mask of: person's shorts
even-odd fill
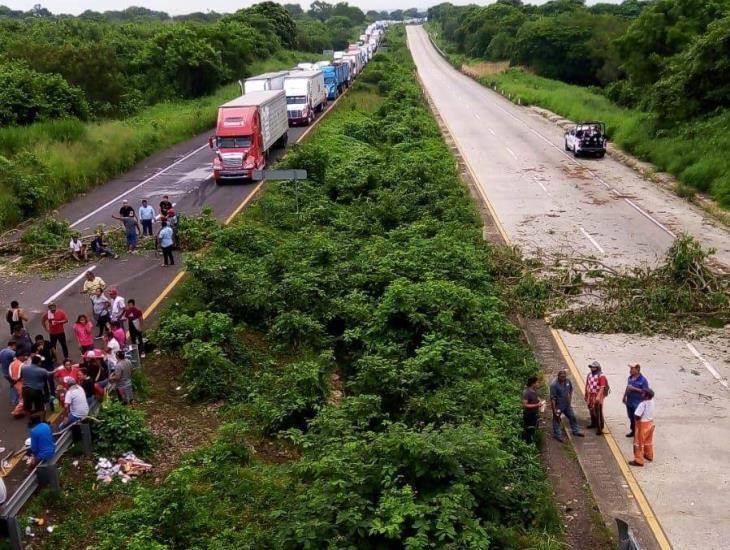
[[[132,233],[133,232],[128,232],[130,233],[126,233],[126,241],[128,246],[133,246],[137,244],[138,237],[136,232]]]
[[[44,410],[44,398],[43,391],[27,387],[23,387],[22,392],[24,410],[31,414],[41,412]]]

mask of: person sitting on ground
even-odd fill
[[[28,452],[31,458],[28,468],[31,472],[41,461],[50,460],[54,457],[56,448],[51,426],[47,423],[38,415],[32,415],[29,422],[30,436],[30,448]]]
[[[119,256],[113,250],[108,247],[104,241],[104,235],[103,231],[98,231],[94,239],[92,240],[91,245],[92,251],[98,256],[103,257],[105,256],[112,257],[116,260]]]
[[[126,405],[131,404],[133,400],[132,371],[133,366],[130,360],[126,358],[123,351],[116,351],[116,362],[109,377],[109,385],[110,393],[116,391],[122,402]]]
[[[71,239],[69,243],[69,249],[71,257],[75,260],[79,262],[84,261],[88,261],[88,248],[86,244],[82,242],[78,235],[79,234],[74,234]]]
[[[63,399],[67,410],[67,416],[65,420],[59,424],[58,429],[62,430],[82,420],[88,416],[89,411],[89,407],[84,389],[80,386],[74,378],[67,377],[64,381],[68,388]]]

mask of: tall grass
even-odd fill
[[[20,206],[19,191],[35,185],[42,187],[43,203],[34,208],[31,215],[36,215],[60,205],[92,187],[128,170],[147,156],[206,131],[214,126],[218,106],[240,94],[238,84],[228,84],[211,95],[193,100],[163,102],[147,108],[127,119],[84,123],[74,119],[58,120],[34,124],[29,126],[0,128],[0,169],[5,170],[0,176],[0,228],[8,228],[20,222],[27,213]],[[268,59],[253,63],[249,69],[249,75],[290,68],[303,60],[318,60],[322,57],[316,54],[293,51],[281,51]],[[42,176],[35,179],[28,176],[33,174]]]
[[[723,208],[730,208],[730,134],[730,111],[725,111],[710,118],[694,121],[669,129],[657,130],[650,114],[620,107],[601,94],[590,89],[536,76],[515,67],[502,73],[487,76],[480,79],[483,84],[511,94],[514,101],[519,99],[522,104],[538,105],[573,120],[600,120],[606,123],[609,137],[620,147],[636,156],[653,164],[661,171],[671,173],[683,183],[697,190],[709,193]]]

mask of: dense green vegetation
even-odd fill
[[[631,152],[656,164],[660,170],[669,171],[694,188],[708,192],[724,206],[730,206],[730,157],[724,153],[730,144],[727,133],[730,99],[729,60],[730,46],[730,0],[661,0],[647,1],[627,0],[620,4],[596,4],[588,7],[582,0],[554,0],[538,6],[524,5],[520,1],[500,0],[485,7],[442,4],[429,10],[429,15],[449,52],[459,55],[490,60],[509,60],[512,65],[526,67],[528,72],[516,68],[486,79],[485,83],[498,86],[525,102],[538,104],[574,119],[602,119],[607,121],[611,137]]]
[[[482,239],[480,221],[417,86],[401,28],[388,35],[388,53],[378,54],[354,89],[305,144],[296,148],[285,160],[288,166],[308,169],[309,181],[270,183],[261,198],[230,226],[218,231],[211,247],[188,261],[189,279],[174,308],[167,311],[155,338],[165,352],[180,358],[188,394],[195,399],[222,399],[224,424],[214,445],[194,453],[159,486],[135,488],[133,506],[120,508],[98,520],[99,548],[383,548],[387,547],[552,548],[560,528],[535,448],[521,441],[520,390],[525,377],[538,370],[517,329],[508,322],[496,282],[493,251]],[[342,395],[332,395],[334,372],[340,377]]]
[[[161,13],[137,8],[105,14],[85,13],[78,17],[55,16],[43,10],[25,14],[0,10],[0,228],[6,228],[53,208],[97,184],[130,168],[144,157],[207,130],[214,126],[217,106],[236,95],[239,86],[225,83],[268,70],[287,68],[331,46],[335,31],[325,26],[318,43],[297,40],[310,18],[293,19],[286,9],[269,1],[226,15],[207,20],[174,20]],[[365,15],[353,20],[338,14],[339,30],[351,35]],[[297,52],[297,47],[307,49],[311,53]]]

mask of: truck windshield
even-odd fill
[[[299,104],[306,103],[307,101],[307,97],[303,95],[304,96],[287,96],[286,98],[287,104]]]
[[[217,144],[218,148],[245,148],[251,146],[251,136],[231,136],[229,137],[217,137]]]

